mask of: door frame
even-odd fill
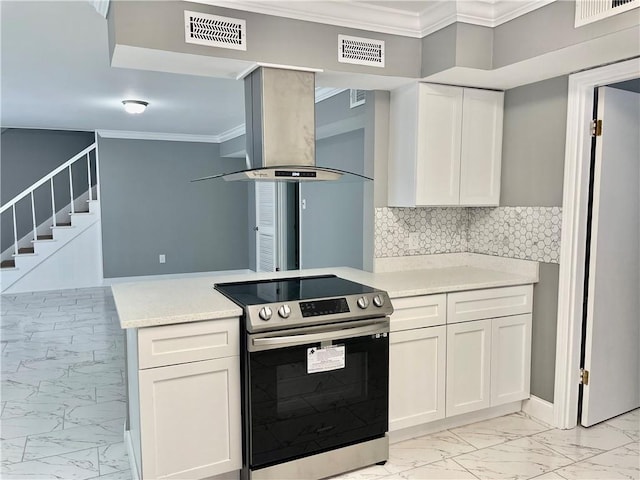
[[[636,58],[574,74],[569,76],[566,138],[563,193],[562,231],[560,255],[554,400],[554,427],[565,429],[574,428],[577,424],[579,380],[585,267],[589,179],[589,169],[591,154],[591,141],[590,124],[592,120],[594,89],[600,86],[640,77],[640,58]]]

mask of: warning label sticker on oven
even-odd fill
[[[339,346],[331,346],[319,348],[314,347],[307,349],[307,373],[314,373],[323,372],[345,368],[345,345]]]

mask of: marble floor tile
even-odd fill
[[[121,400],[116,400],[92,405],[78,406],[73,408],[67,409],[64,415],[65,423],[65,428],[69,428],[70,425],[90,425],[101,424],[111,420],[124,419],[126,415],[126,402]]]
[[[534,476],[535,480],[566,480],[565,478],[561,476],[555,471],[551,472],[548,472],[544,474],[535,477]]]
[[[537,433],[547,430],[549,427],[533,420],[524,414],[517,413],[488,420],[457,428],[451,429],[452,432],[470,444],[477,448],[483,448]]]
[[[4,380],[4,377],[0,387],[2,394],[2,401],[22,400],[37,393],[39,387],[10,380]]]
[[[569,430],[560,430],[554,429],[534,435],[530,437],[559,453],[566,456],[575,461],[581,460],[604,452],[611,449],[630,443],[632,439],[620,430],[612,426],[605,424],[600,424],[587,428],[579,426]]]
[[[101,477],[94,477],[86,480],[131,480],[134,478],[131,471],[129,469],[125,470],[100,476]]]
[[[46,456],[66,454],[80,450],[121,442],[123,437],[123,426],[124,422],[121,420],[116,420],[97,425],[83,426],[52,432],[48,434],[32,435],[27,438],[24,455],[24,461],[41,458]]]
[[[390,461],[395,464],[409,466],[413,468],[457,455],[475,450],[474,447],[450,432],[445,431],[390,445]]]
[[[456,457],[455,461],[476,476],[484,480],[501,479],[528,479],[573,463],[568,457],[559,454],[530,438],[522,438],[479,450]]]
[[[85,450],[73,452],[62,455],[51,456],[34,460],[10,464],[4,464],[2,467],[2,479],[22,479],[45,480],[51,479],[80,480],[84,480],[99,475],[98,456],[97,448],[91,448]]]
[[[21,462],[27,438],[25,437],[18,437],[4,440],[0,440],[0,459],[2,463],[14,463]]]
[[[3,439],[7,439],[26,436],[34,434],[43,434],[60,430],[63,428],[63,416],[57,415],[38,413],[31,414],[33,415],[18,417],[2,417],[2,430],[0,434]]]
[[[636,441],[640,441],[640,408],[616,417],[605,422],[605,424],[612,426],[624,432],[628,436]]]
[[[23,400],[26,404],[31,405],[41,403],[49,404],[56,403],[65,408],[65,409],[78,406],[90,405],[96,403],[96,388],[85,388],[67,389],[54,385],[45,386],[41,384],[39,391],[34,395]]]
[[[399,473],[393,476],[383,477],[384,480],[398,479],[415,480],[473,480],[478,478],[452,459],[447,459]]]
[[[624,446],[595,456],[560,469],[556,472],[567,480],[597,479],[607,480],[622,479],[640,479],[640,464],[638,443]]]
[[[124,442],[112,444],[101,447],[98,447],[99,461],[99,466],[100,474],[104,476],[113,473],[124,471],[130,468],[129,460]]]
[[[23,401],[6,401],[0,418],[21,417],[26,417],[38,414],[48,414],[54,416],[64,416],[66,405],[55,400],[49,401],[45,399],[41,399],[41,401],[33,401],[37,398],[39,398],[37,394],[27,400]]]
[[[119,386],[98,386],[95,388],[96,396],[96,400],[98,403],[103,402],[114,401],[112,400],[126,401],[126,387],[124,384]]]

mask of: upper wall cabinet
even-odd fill
[[[459,87],[419,83],[391,91],[390,126],[389,194],[389,206],[411,207],[416,206],[495,206],[499,205],[504,93],[500,92]]]

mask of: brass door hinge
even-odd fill
[[[588,371],[584,369],[580,369],[580,384],[583,385],[588,385],[589,383],[589,371]]]
[[[592,120],[591,125],[591,135],[592,137],[601,136],[602,134],[602,120]]]

